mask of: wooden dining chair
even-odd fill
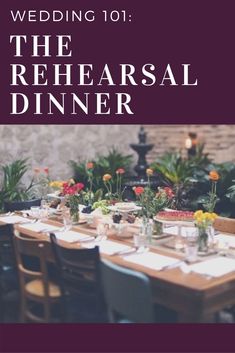
[[[216,217],[214,224],[214,228],[218,231],[220,231],[226,233],[230,233],[235,234],[235,219],[223,217],[218,217],[217,219]]]
[[[124,268],[107,261],[103,261],[101,264],[101,273],[105,297],[108,308],[109,319],[111,323],[151,323],[155,322],[154,315],[154,308],[149,278],[141,273]]]
[[[51,242],[58,268],[61,289],[64,298],[65,312],[67,315],[67,321],[78,321],[81,319],[80,315],[84,315],[79,310],[82,304],[87,312],[84,314],[88,315],[87,320],[96,322],[99,321],[103,322],[105,319],[105,312],[104,302],[100,280],[100,258],[99,249],[97,246],[91,249],[75,249],[63,247],[57,240],[55,234],[50,234]],[[72,311],[69,307],[71,303],[72,298],[74,305]]]
[[[48,242],[35,239],[24,238],[16,229],[14,235],[14,241],[17,264],[18,270],[21,295],[21,321],[24,322],[47,323],[56,321],[56,315],[53,315],[53,308],[58,313],[59,311],[59,319],[63,320],[63,313],[60,309],[61,303],[61,292],[59,286],[50,280],[48,273],[46,253],[45,249],[49,244]],[[29,263],[25,264],[24,257],[29,256],[38,259],[39,266],[39,270],[29,268]]]

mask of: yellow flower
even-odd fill
[[[203,211],[201,210],[199,210],[194,213],[194,217],[196,220],[198,216],[199,218],[203,213]]]
[[[202,223],[203,221],[203,217],[202,216],[198,216],[196,219],[197,223]]]
[[[58,188],[62,188],[64,181],[53,181],[49,183],[49,186],[53,188],[60,189]]]

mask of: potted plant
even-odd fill
[[[27,188],[22,183],[22,179],[25,174],[28,170],[27,159],[19,159],[7,165],[2,166],[3,178],[2,184],[0,192],[0,206],[1,210],[8,212],[9,211],[13,211],[25,209],[28,209],[33,206],[40,206],[41,200],[38,196],[36,192],[36,184],[33,177]]]

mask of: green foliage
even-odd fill
[[[3,177],[2,186],[0,192],[0,207],[2,210],[4,201],[24,201],[30,199],[32,190],[34,186],[33,179],[27,188],[22,185],[21,182],[22,178],[28,170],[27,159],[19,159],[7,165],[1,167],[3,173]]]
[[[181,156],[180,152],[167,152],[166,154],[156,160],[150,167],[160,176],[160,178],[162,185],[167,185],[171,187],[174,191],[175,195],[174,203],[173,207],[177,209],[188,209],[188,202],[186,195],[190,192],[193,185],[196,181],[194,178],[194,170],[195,162],[187,159],[185,159]]]
[[[116,170],[123,167],[128,174],[132,160],[132,155],[125,155],[119,152],[114,148],[109,151],[108,155],[99,156],[95,159],[89,162],[94,162],[93,177],[93,191],[95,192],[101,188],[105,194],[106,190],[102,179],[103,175],[107,173],[112,175],[112,181],[114,191],[116,187]],[[75,161],[69,161],[69,164],[73,171],[73,177],[76,182],[80,182],[84,183],[84,184],[87,189],[89,187],[87,170],[86,169],[86,161],[77,162]]]
[[[183,158],[179,152],[168,152],[151,165],[151,168],[160,176],[161,184],[171,186],[175,193],[175,201],[174,208],[179,209],[187,209],[191,210],[204,209],[203,204],[207,203],[211,185],[208,175],[211,170],[215,170],[220,174],[220,179],[217,184],[217,199],[215,202],[215,211],[221,215],[231,217],[235,217],[235,209],[234,205],[235,191],[232,187],[233,181],[235,178],[235,164],[230,162],[219,164],[213,163],[204,152],[204,145],[199,145],[195,156],[188,159]]]
[[[232,186],[228,188],[228,190],[226,194],[226,197],[233,203],[235,203],[235,184],[233,185]],[[235,182],[235,180],[232,181]]]

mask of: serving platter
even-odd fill
[[[128,208],[124,208],[126,209],[113,205],[112,206],[108,206],[108,209],[112,212],[127,213],[132,212],[136,212],[141,210],[142,208],[139,206],[133,205],[135,206]]]

